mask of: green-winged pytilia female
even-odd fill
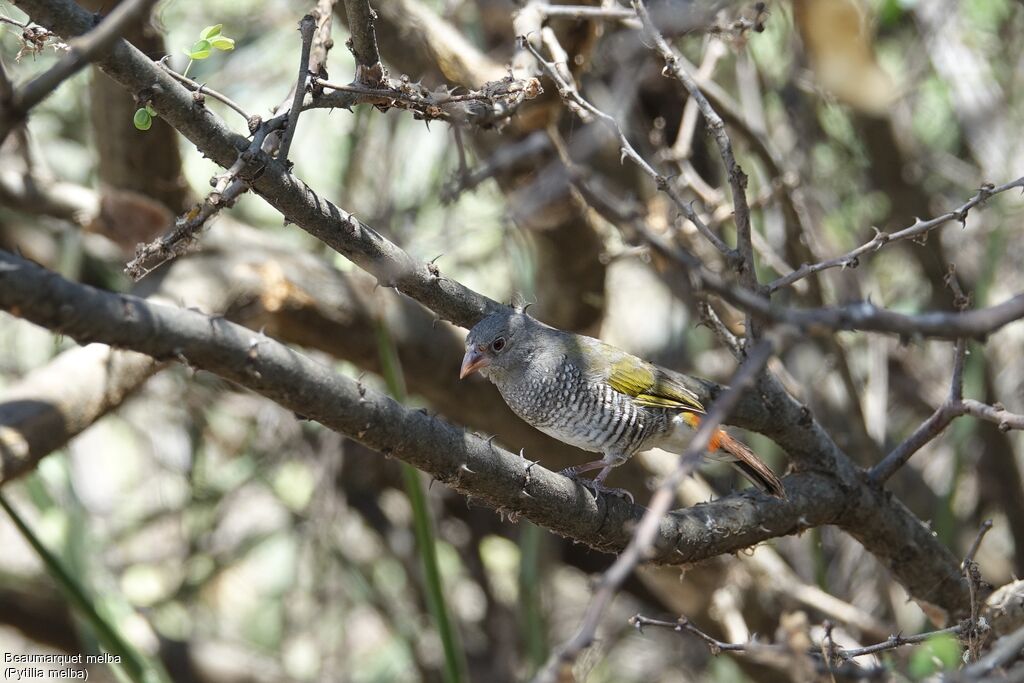
[[[509,407],[526,422],[554,438],[587,451],[602,453],[603,458],[565,469],[562,473],[574,478],[580,473],[600,469],[592,484],[597,490],[609,490],[602,485],[610,471],[635,453],[657,447],[676,453],[682,452],[706,411],[696,394],[687,388],[684,376],[645,361],[591,337],[560,331],[542,323],[524,313],[507,309],[484,318],[469,333],[460,377],[478,371],[496,385]],[[775,473],[746,446],[721,429],[710,439],[708,457],[730,463],[763,492],[785,499],[785,490]]]

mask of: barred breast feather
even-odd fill
[[[669,428],[670,418],[666,409],[643,406],[605,383],[598,383],[588,378],[579,364],[562,355],[559,362],[548,367],[534,365],[527,374],[526,382],[496,382],[503,397],[514,412],[531,425],[553,437],[587,451],[620,453],[629,456],[641,449],[645,441]]]

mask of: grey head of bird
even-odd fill
[[[524,313],[503,310],[485,317],[470,330],[466,340],[466,351],[460,371],[460,379],[477,372],[493,381],[500,381],[522,371],[544,347],[546,338],[550,341],[551,334],[556,332]]]

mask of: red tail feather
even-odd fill
[[[720,429],[709,439],[708,450],[712,452],[724,451],[732,457],[731,464],[760,490],[774,496],[782,499],[786,498],[785,490],[781,482],[775,474],[750,448],[730,435],[724,430]],[[695,429],[700,425],[700,417],[692,413],[687,413],[682,418]]]

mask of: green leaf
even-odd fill
[[[204,28],[199,37],[203,40],[209,40],[214,37],[219,36],[223,27],[223,24],[217,24]]]
[[[235,45],[235,40],[222,36],[218,36],[210,41],[211,46],[219,50],[226,51],[234,50]]]
[[[135,113],[133,119],[134,126],[139,130],[143,131],[151,129],[152,121],[153,117],[146,108],[140,108]]]
[[[184,52],[193,60],[201,60],[209,57],[212,48],[210,42],[207,40],[200,40],[195,42],[191,49]]]
[[[923,678],[941,670],[950,670],[956,667],[960,660],[961,648],[956,638],[949,634],[940,634],[928,639],[919,647],[915,649],[911,657],[909,672],[913,678]]]

